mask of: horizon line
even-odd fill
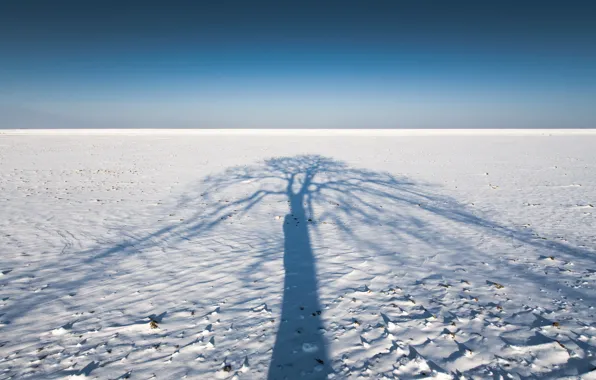
[[[596,128],[575,128],[571,129],[557,128],[543,128],[537,129],[519,128],[485,129],[465,128],[425,129],[406,129],[390,128],[380,129],[348,128],[318,129],[314,128],[288,129],[262,128],[228,128],[178,128],[174,129],[158,128],[123,128],[119,129],[109,128],[64,128],[62,129],[0,129],[0,135],[6,136],[25,135],[57,135],[66,136],[71,135],[75,136],[94,135],[154,135],[158,136],[177,135],[268,135],[279,136],[300,134],[304,135],[325,136],[337,135],[344,136],[416,136],[439,135],[500,135],[523,136],[566,135],[596,135]]]

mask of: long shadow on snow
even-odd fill
[[[535,239],[531,230],[523,231],[487,220],[467,211],[465,206],[450,198],[434,193],[431,186],[414,182],[391,174],[352,168],[342,162],[316,155],[271,158],[258,165],[234,167],[219,174],[206,177],[198,187],[200,193],[190,193],[179,201],[178,209],[195,209],[198,198],[206,206],[182,222],[169,225],[106,248],[101,246],[82,253],[84,268],[94,268],[94,264],[104,263],[113,256],[142,252],[164,242],[171,245],[181,241],[208,236],[211,231],[226,220],[231,211],[242,216],[267,199],[287,201],[288,207],[283,225],[284,277],[281,320],[273,349],[269,370],[269,379],[298,378],[300,369],[311,368],[309,378],[325,378],[331,370],[325,342],[318,329],[323,326],[316,261],[310,234],[318,234],[322,222],[337,225],[341,240],[365,247],[372,251],[384,249],[376,240],[361,233],[359,226],[383,226],[392,232],[396,240],[415,239],[434,247],[446,247],[452,249],[465,249],[471,253],[483,254],[475,247],[471,247],[461,236],[446,236],[433,228],[425,218],[400,211],[410,207],[418,208],[424,215],[431,216],[473,229],[489,236],[507,238],[541,250],[582,258],[593,257],[591,252],[560,243]],[[214,201],[220,194],[248,183],[259,188],[242,197],[223,203]],[[54,284],[54,289],[71,289],[99,279],[99,273],[89,270],[83,276],[71,281]],[[549,286],[550,278],[511,267],[529,281]],[[38,299],[21,300],[20,304],[36,307]],[[315,207],[332,206],[319,215],[315,215]],[[579,297],[587,295],[569,289],[569,296]],[[267,261],[267,252],[260,257],[261,262]],[[556,289],[559,284],[553,283],[549,287]],[[393,210],[389,216],[383,209]],[[268,231],[272,235],[280,232]]]

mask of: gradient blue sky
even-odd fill
[[[20,0],[0,3],[0,128],[160,127],[165,128],[257,128],[596,128],[596,5],[589,1],[322,1],[318,2],[200,1],[46,1]]]

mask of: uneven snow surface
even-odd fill
[[[447,379],[596,378],[596,134],[443,134],[379,136],[289,134],[285,136],[206,134],[29,134],[0,133],[0,378],[201,379],[389,379],[426,378]]]

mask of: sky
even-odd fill
[[[0,2],[0,128],[596,128],[596,5],[589,1],[395,1],[212,1],[68,1],[23,0]]]

